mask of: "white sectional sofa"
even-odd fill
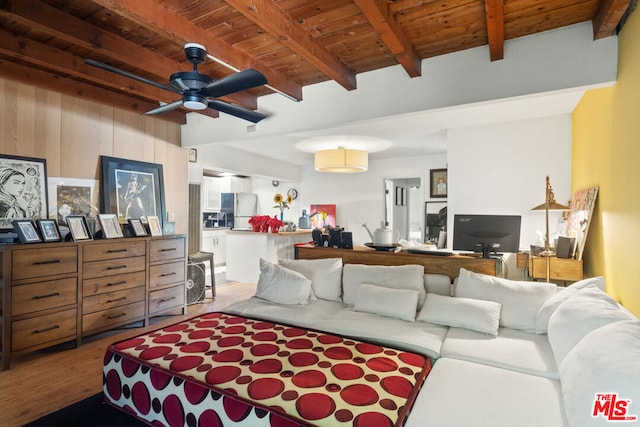
[[[231,305],[226,312],[331,332],[425,354],[433,359],[434,365],[417,398],[405,426],[572,426],[608,425],[617,421],[640,425],[640,321],[605,293],[603,278],[587,279],[564,288],[548,283],[512,281],[462,270],[453,285],[449,277],[423,273],[423,266],[371,266],[342,263],[341,258],[312,260],[284,260],[278,265],[261,260],[261,272],[255,297]]]

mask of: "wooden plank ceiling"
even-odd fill
[[[251,66],[266,75],[269,85],[227,96],[223,100],[251,109],[256,109],[257,97],[277,91],[295,100],[302,99],[302,87],[332,79],[347,90],[356,90],[356,74],[398,64],[412,77],[420,76],[422,59],[485,45],[489,46],[488,61],[504,59],[504,41],[585,21],[592,21],[594,39],[611,36],[633,0],[12,0],[0,0],[0,76],[71,95],[84,97],[128,110],[141,112],[181,99],[177,94],[87,65],[84,59],[93,59],[166,85],[172,72],[191,70],[191,64],[186,61],[183,46],[186,41],[202,44],[219,62],[208,60],[198,68],[200,72],[218,79]],[[168,120],[184,123],[186,110],[180,109],[161,115]],[[207,109],[201,113],[217,118],[218,111]]]

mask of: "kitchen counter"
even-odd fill
[[[259,263],[260,257],[275,264],[280,259],[294,259],[294,244],[311,242],[311,229],[308,230],[299,230],[292,232],[267,233],[238,230],[230,230],[226,232],[227,240],[227,256],[226,279],[248,283],[257,283],[260,272]]]

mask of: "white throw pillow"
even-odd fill
[[[563,302],[577,294],[579,290],[583,289],[588,286],[594,285],[603,291],[605,290],[605,284],[604,277],[600,276],[582,280],[574,283],[566,288],[561,288],[557,293],[552,296],[541,306],[536,315],[536,323],[535,332],[539,334],[547,333],[549,320],[551,316],[559,306]]]
[[[403,320],[413,322],[415,321],[419,293],[415,290],[399,289],[394,289],[368,284],[361,284],[356,299],[354,309],[357,311],[367,312],[384,316],[397,318]]]
[[[636,416],[636,422],[629,423],[635,425],[640,421],[640,320],[611,323],[589,333],[568,353],[559,367],[559,375],[562,387],[565,412],[571,427],[611,425],[602,410],[598,410],[594,418],[593,413],[597,394],[608,395],[615,394],[617,403],[626,406],[626,416]],[[629,425],[624,421],[621,425]]]
[[[279,261],[279,265],[302,274],[311,281],[312,290],[317,298],[332,301],[342,301],[341,297],[342,291],[342,258],[328,258],[326,259],[314,259],[308,260],[284,259]]]
[[[550,317],[548,329],[548,338],[558,366],[575,345],[590,332],[610,323],[626,320],[630,320],[628,316],[618,308],[617,303],[609,296],[600,290],[597,286],[593,285],[578,291],[576,295],[562,303]]]
[[[476,273],[461,268],[457,282],[455,296],[460,297],[492,301],[500,303],[502,307],[501,309],[500,326],[527,331],[535,331],[537,313],[542,304],[557,292],[557,285],[540,282],[517,281]]]
[[[309,304],[311,289],[311,281],[301,274],[260,258],[260,273],[255,296],[263,299],[282,304]]]
[[[455,297],[444,296],[432,293],[428,293],[423,307],[418,315],[417,320],[446,326],[457,327],[477,331],[494,336],[498,335],[501,305],[497,302]]]
[[[345,264],[343,267],[343,302],[348,305],[354,305],[361,284],[367,283],[394,289],[404,289],[415,290],[419,292],[418,309],[420,309],[426,297],[426,291],[424,287],[424,267],[420,265],[387,266],[373,265]]]

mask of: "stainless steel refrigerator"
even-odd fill
[[[250,193],[221,193],[221,209],[220,213],[223,218],[219,220],[219,226],[226,227],[230,227],[236,229],[250,229],[251,227],[248,221],[252,216],[257,215],[257,195]]]

